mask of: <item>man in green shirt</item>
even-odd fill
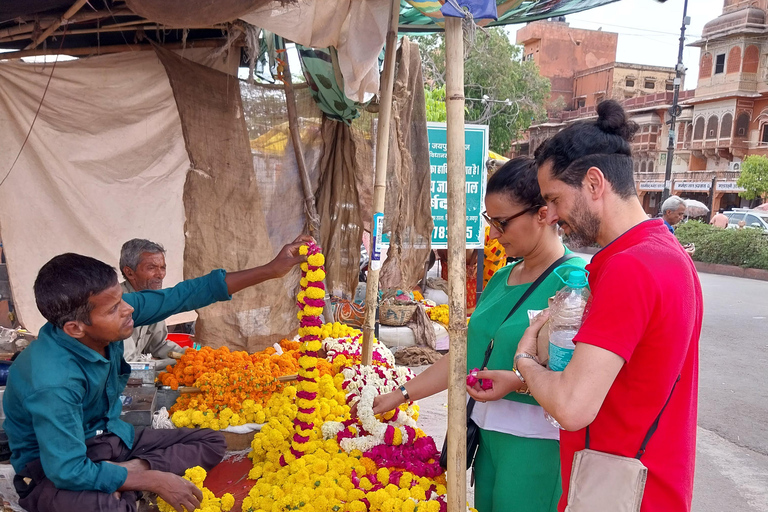
[[[48,321],[40,330],[39,337],[20,355],[11,367],[3,402],[6,418],[4,425],[12,452],[11,461],[17,474],[14,483],[22,505],[28,512],[85,510],[136,511],[137,491],[155,492],[177,510],[197,508],[203,496],[196,487],[178,475],[196,464],[209,469],[221,461],[226,447],[221,434],[207,429],[144,430],[136,434],[133,427],[120,419],[121,406],[120,397],[131,371],[123,357],[123,339],[130,336],[135,326],[156,323],[174,314],[230,299],[233,293],[267,280],[283,276],[304,259],[297,251],[307,238],[301,237],[286,247],[267,265],[229,274],[219,268],[206,276],[182,282],[172,288],[123,294],[113,267],[92,258],[70,253],[56,256],[41,268],[34,285],[37,307]]]

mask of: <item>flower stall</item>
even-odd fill
[[[434,440],[418,427],[419,405],[409,403],[380,416],[373,413],[374,399],[406,382],[415,375],[409,368],[396,366],[391,350],[374,339],[371,365],[363,365],[362,332],[339,323],[322,323],[320,316],[324,294],[324,257],[318,246],[309,243],[300,249],[308,258],[302,266],[301,290],[297,297],[300,325],[298,337],[254,354],[205,347],[198,351],[189,348],[179,362],[158,377],[162,384],[172,386],[194,386],[199,393],[182,393],[172,409],[172,422],[176,427],[197,426],[219,429],[251,423],[260,424],[260,430],[254,435],[248,456],[253,465],[247,475],[252,486],[242,501],[242,512],[293,510],[312,512],[377,511],[438,512],[447,510],[446,481]],[[204,491],[203,511],[230,510],[236,501],[229,493],[218,498],[203,485],[206,472],[199,467],[188,470],[185,477]],[[168,510],[167,504],[160,503],[160,510]],[[352,407],[356,407],[356,416],[349,414]]]

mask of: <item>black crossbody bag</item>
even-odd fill
[[[476,401],[471,396],[466,405],[467,451],[466,469],[469,469],[473,464],[479,444],[479,428],[475,422],[471,419],[472,412]],[[552,272],[555,269],[570,259],[577,257],[575,254],[571,253],[563,256],[557,260],[540,275],[523,294],[500,325],[499,328],[511,317],[536,289]],[[447,434],[442,449],[439,462],[441,467],[447,469]],[[494,345],[494,339],[492,338],[489,343],[485,352],[484,360],[481,369],[486,368]]]

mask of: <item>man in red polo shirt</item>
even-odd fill
[[[603,101],[598,107],[598,120],[575,123],[551,138],[537,153],[540,187],[547,204],[549,221],[558,223],[573,242],[596,243],[603,247],[587,267],[592,296],[579,331],[574,340],[577,348],[564,372],[552,372],[536,362],[536,335],[548,316],[542,314],[521,339],[514,365],[520,376],[510,372],[480,372],[477,377],[494,379],[494,391],[484,392],[472,389],[471,394],[482,401],[505,395],[505,383],[522,378],[537,401],[565,428],[560,437],[563,493],[558,509],[562,512],[567,504],[574,453],[585,448],[586,427],[589,426],[590,449],[634,458],[651,426],[664,408],[660,421],[640,461],[649,469],[641,511],[690,511],[695,461],[699,340],[703,310],[701,287],[692,260],[660,219],[648,220],[635,193],[630,143],[636,128],[616,101]]]

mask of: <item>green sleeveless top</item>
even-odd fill
[[[527,310],[542,310],[548,308],[548,299],[565,285],[553,272],[546,278],[509,319],[505,320],[514,306],[532,283],[511,286],[506,283],[510,273],[519,261],[499,269],[492,277],[482,294],[468,325],[467,340],[467,371],[481,366],[490,340],[494,338],[494,347],[487,366],[489,370],[511,370],[518,343],[529,323]],[[503,398],[509,400],[538,405],[532,396],[512,392]],[[565,264],[581,268],[585,267],[587,263],[581,257],[569,259]],[[560,274],[566,279],[570,272],[566,271]],[[566,247],[566,254],[571,253]]]

